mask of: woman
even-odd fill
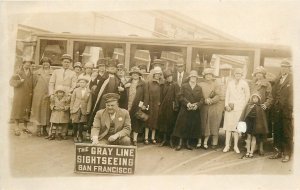
[[[20,126],[19,126],[23,121],[24,125],[23,132],[28,134],[32,134],[28,129],[28,125],[31,109],[32,100],[33,88],[33,77],[31,69],[31,64],[35,63],[31,60],[24,60],[20,70],[10,79],[10,85],[14,87],[14,93],[12,109],[11,115],[11,119],[15,121],[16,125],[14,130],[16,136],[20,136],[21,135],[20,130]]]
[[[234,140],[234,150],[236,153],[240,153],[238,146],[238,140],[239,136],[236,127],[243,111],[248,101],[250,96],[250,92],[248,84],[245,80],[242,79],[243,74],[243,70],[240,68],[236,68],[234,71],[234,79],[229,82],[228,85],[226,92],[225,102],[225,106],[224,125],[223,129],[224,129],[226,134],[225,143],[225,147],[222,152],[228,152],[230,148],[230,139],[232,134],[233,134]]]
[[[168,140],[170,140],[170,144],[172,147],[171,137],[176,119],[176,116],[174,111],[175,101],[176,96],[175,93],[176,84],[173,80],[173,73],[169,70],[168,70],[164,72],[165,82],[162,86],[161,95],[161,104],[159,112],[159,120],[158,118],[159,126],[159,130],[163,135],[163,140],[160,146],[162,146],[166,145]]]
[[[214,80],[213,75],[214,77],[214,73],[212,68],[205,68],[203,72],[203,76],[205,80],[205,81],[199,83],[199,85],[202,89],[204,99],[204,103],[200,111],[202,136],[204,136],[203,148],[208,150],[208,141],[210,136],[212,136],[212,149],[216,149],[217,148],[218,140],[219,129],[222,117],[222,111],[221,113],[218,105],[220,97],[219,95],[220,93],[220,89],[217,84]],[[200,141],[197,145],[199,148],[201,145]]]
[[[141,78],[142,73],[141,73],[139,68],[137,67],[132,67],[130,73],[129,73],[131,77],[127,83],[125,84],[125,88],[127,95],[127,104],[126,106],[129,112],[131,120],[131,125],[133,133],[133,145],[136,146],[137,144],[137,138],[138,134],[143,132],[145,123],[144,122],[144,121],[138,119],[135,115],[138,110],[139,112],[140,106],[139,107],[141,101],[142,103],[144,100],[145,83]]]
[[[158,122],[159,108],[161,103],[161,99],[160,95],[162,82],[162,71],[160,67],[155,67],[152,71],[152,76],[149,77],[149,81],[146,84],[144,96],[144,102],[143,109],[149,108],[149,118],[147,121],[147,126],[145,129],[145,141],[144,141],[146,145],[149,144],[148,138],[149,134],[149,129],[153,130],[152,131],[151,136],[151,140],[153,144],[156,144],[155,133],[156,135],[156,130],[158,127]]]
[[[40,61],[40,65],[42,65],[42,67],[33,74],[33,87],[34,85],[33,95],[32,106],[31,121],[36,124],[37,128],[37,136],[47,136],[47,132],[46,127],[49,126],[50,122],[50,101],[48,88],[49,86],[49,82],[51,75],[51,73],[50,66],[52,62],[49,58],[45,57]]]
[[[264,67],[260,66],[256,68],[253,74],[253,80],[250,85],[250,89],[251,95],[254,94],[259,94],[261,99],[260,100],[261,104],[261,108],[264,110],[269,109],[273,100],[272,95],[272,88],[270,82],[269,83],[266,79],[266,75],[267,73]],[[255,139],[259,141],[259,153],[260,155],[264,155],[264,153],[263,142],[266,137],[267,134],[263,134],[265,135],[257,135]],[[250,141],[249,137],[248,139],[247,137],[247,142]]]
[[[198,74],[196,70],[192,70],[189,75],[187,83],[182,84],[179,97],[181,107],[176,121],[175,128],[173,132],[173,136],[179,137],[179,143],[175,150],[179,151],[182,147],[182,143],[183,139],[186,139],[186,148],[192,151],[192,148],[189,141],[192,139],[198,139],[198,145],[201,141],[201,137],[200,116],[199,110],[203,102],[203,96],[201,87],[197,85]]]

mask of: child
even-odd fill
[[[51,134],[49,138],[49,140],[54,140],[56,135],[56,129],[57,131],[57,140],[67,139],[66,138],[65,129],[66,129],[69,122],[69,113],[70,101],[70,97],[66,95],[65,91],[63,86],[58,86],[53,96],[51,96],[50,107],[52,111],[50,121],[52,123],[52,127],[50,132]]]
[[[266,115],[265,111],[262,107],[261,101],[261,97],[259,94],[255,93],[256,94],[252,94],[252,95],[249,102],[246,106],[241,116],[241,120],[245,121],[247,126],[247,132],[246,130],[247,138],[246,143],[247,153],[242,157],[249,158],[253,158],[253,153],[255,149],[256,143],[257,138],[262,136],[268,134],[268,129]]]
[[[91,93],[89,89],[87,87],[88,81],[89,83],[89,78],[85,77],[79,77],[78,80],[79,87],[74,90],[72,94],[71,100],[70,107],[71,118],[73,126],[74,142],[77,143],[77,142],[81,143],[82,142],[83,134],[82,136],[83,128],[83,124],[87,122],[88,114],[90,113],[92,104]]]

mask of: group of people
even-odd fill
[[[190,150],[194,148],[217,149],[218,145],[220,126],[225,130],[225,146],[222,152],[229,152],[233,139],[233,149],[236,153],[240,153],[238,146],[239,134],[238,125],[242,122],[246,122],[246,149],[245,158],[252,158],[257,144],[260,156],[264,154],[263,144],[268,134],[274,132],[274,154],[269,158],[273,159],[282,158],[283,163],[289,161],[293,148],[293,88],[290,62],[284,60],[281,64],[281,73],[277,80],[272,85],[266,78],[267,73],[264,67],[260,66],[253,71],[253,79],[249,82],[243,78],[244,71],[240,68],[233,69],[233,77],[226,75],[216,78],[212,68],[205,68],[202,74],[203,78],[199,79],[197,71],[193,70],[189,73],[185,72],[183,60],[176,63],[176,71],[168,70],[162,71],[161,59],[154,60],[154,66],[149,75],[145,77],[141,67],[135,66],[130,69],[128,77],[124,65],[119,63],[116,59],[102,58],[97,61],[97,72],[93,72],[93,63],[88,62],[83,65],[79,62],[72,64],[72,57],[65,53],[61,58],[62,68],[53,71],[50,69],[51,59],[45,57],[40,61],[41,68],[35,72],[31,70],[32,61],[24,60],[20,70],[11,77],[10,85],[14,87],[14,97],[11,117],[16,123],[14,131],[17,137],[21,134],[20,123],[24,123],[23,133],[33,133],[27,129],[29,120],[37,125],[37,136],[45,136],[49,139],[66,139],[70,122],[72,126],[74,142],[83,142],[83,131],[86,130],[86,138],[94,144],[102,144],[137,145],[139,134],[144,134],[143,140],[146,145],[150,143],[157,144],[158,138],[161,146],[169,145],[179,152],[184,146]]]

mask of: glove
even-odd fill
[[[98,136],[93,136],[92,139],[92,145],[97,145],[99,143],[98,138]]]

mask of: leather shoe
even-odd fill
[[[285,155],[282,160],[283,163],[288,162],[290,160],[290,156],[286,155]]]
[[[160,145],[162,147],[167,145],[167,141],[162,141]]]
[[[188,144],[187,143],[186,148],[189,150],[193,150],[192,146]]]
[[[177,151],[181,150],[182,149],[182,145],[178,145],[175,149]]]
[[[276,152],[275,154],[269,157],[269,159],[278,159],[282,157],[282,154],[280,152]]]

